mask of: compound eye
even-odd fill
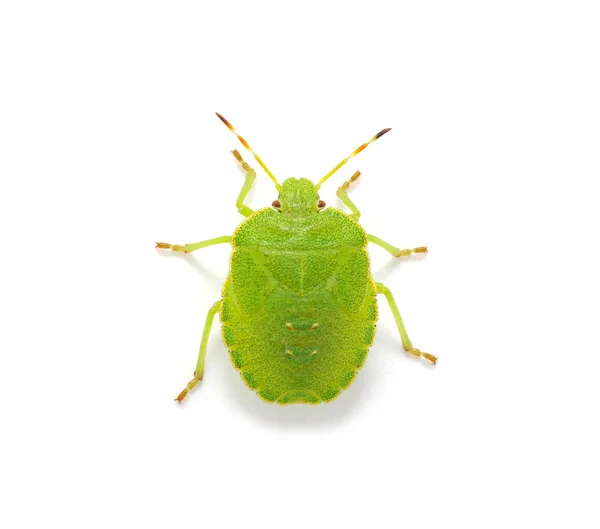
[[[277,208],[277,209],[281,208],[281,204],[279,200],[276,200],[272,202],[272,207]]]
[[[325,207],[326,206],[326,202],[323,200],[319,200],[318,204],[318,208],[320,209]]]

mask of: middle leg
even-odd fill
[[[427,253],[427,247],[420,247],[412,249],[401,249],[394,246],[371,234],[369,234],[368,237],[369,242],[373,243],[379,246],[387,251],[395,257],[401,257],[419,253]]]
[[[393,314],[398,330],[400,334],[403,347],[405,351],[415,356],[421,357],[425,358],[434,364],[437,362],[437,357],[428,353],[420,351],[420,350],[413,347],[406,330],[398,308],[391,292],[386,286],[381,283],[375,283],[378,294],[383,294],[388,302],[390,308]]]
[[[193,389],[202,379],[204,374],[204,365],[209,336],[212,326],[214,318],[220,310],[222,301],[217,301],[209,310],[206,319],[201,341],[196,367],[194,373],[194,377],[181,392],[176,399],[180,404],[187,395],[189,391]]]

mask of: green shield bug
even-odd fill
[[[376,244],[396,257],[428,252],[426,247],[402,250],[365,231],[359,223],[360,212],[347,194],[347,189],[360,175],[359,170],[337,190],[337,195],[352,214],[327,206],[318,193],[322,184],[353,157],[390,130],[384,129],[354,151],[315,184],[306,178],[288,178],[281,185],[261,159],[223,116],[216,115],[237,137],[275,184],[279,196],[269,207],[254,211],[243,202],[256,178],[255,172],[235,149],[232,153],[247,174],[236,203],[239,212],[246,218],[233,234],[186,245],[156,243],[157,248],[187,253],[216,244],[229,243],[232,247],[229,272],[222,290],[222,298],[209,308],[202,336],[194,377],[177,397],[179,403],[202,380],[208,339],[214,318],[218,312],[222,326],[222,337],[232,362],[246,384],[264,400],[281,404],[330,402],[349,386],[364,363],[374,339],[378,312],[377,295],[385,297],[394,316],[404,350],[436,364],[437,357],[413,348],[391,290],[372,278],[367,243]]]

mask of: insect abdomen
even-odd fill
[[[231,275],[225,286],[222,312],[223,338],[230,352],[232,361],[246,383],[264,399],[281,403],[302,402],[315,403],[331,400],[350,384],[358,370],[363,364],[374,337],[377,309],[374,286],[368,272],[368,256],[363,248],[337,250],[320,260],[316,252],[282,252],[253,248],[236,248],[232,256]]]

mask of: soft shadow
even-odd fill
[[[401,266],[410,266],[410,262],[416,262],[425,260],[427,258],[427,254],[411,254],[413,255],[397,258],[391,257],[384,265],[380,266],[375,270],[372,270],[372,274],[376,282],[384,282],[392,273],[397,271]]]
[[[188,253],[176,252],[169,250],[156,249],[157,253],[163,258],[176,259],[181,260],[194,269],[202,276],[219,284],[223,284],[223,276],[216,275],[213,271],[201,264],[201,261],[196,257]]]
[[[222,397],[229,401],[231,406],[250,416],[255,420],[270,428],[281,430],[292,430],[297,429],[308,430],[337,428],[342,423],[351,420],[362,412],[366,403],[370,400],[378,380],[382,381],[383,373],[378,373],[369,362],[368,357],[364,367],[358,373],[352,384],[332,402],[315,405],[296,404],[292,405],[282,405],[266,402],[260,399],[255,392],[249,389],[243,382],[238,372],[231,363],[227,350],[222,346],[216,350],[211,371],[220,378],[219,388],[225,388],[226,394]]]
[[[258,421],[270,427],[285,430],[297,429],[308,430],[337,428],[341,424],[357,416],[368,398],[368,388],[374,385],[370,378],[369,370],[365,368],[358,373],[353,383],[332,402],[315,405],[296,404],[283,406],[278,404],[264,402],[253,392],[243,384],[238,374],[234,369],[233,374],[238,381],[229,380],[232,390],[229,395],[234,405],[244,413],[248,414]]]

